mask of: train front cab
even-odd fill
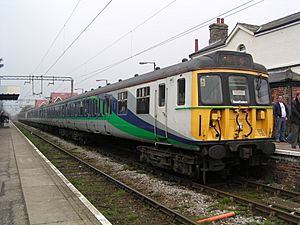
[[[194,71],[192,75],[192,105],[191,109],[192,123],[191,125],[193,138],[199,141],[199,145],[203,160],[202,171],[219,171],[223,170],[227,167],[239,166],[246,163],[249,166],[265,165],[267,155],[274,153],[276,147],[272,142],[273,116],[272,108],[269,93],[269,86],[267,78],[267,74],[246,70],[214,69],[206,69],[202,70]]]

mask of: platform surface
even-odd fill
[[[298,145],[296,148],[297,149],[291,148],[291,144],[290,144],[287,142],[283,142],[277,143],[276,141],[275,146],[276,144],[276,149],[275,153],[277,154],[293,156],[300,157],[300,149]]]
[[[0,131],[0,224],[14,224],[23,225],[32,224],[36,225],[41,224],[53,225],[90,224],[110,224],[101,213],[96,210],[80,193],[76,192],[62,179],[40,155],[38,152],[18,130],[11,124],[9,128],[1,128]]]

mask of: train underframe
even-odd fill
[[[206,183],[207,172],[220,172],[224,175],[229,174],[234,168],[238,168],[243,165],[247,165],[248,169],[255,166],[267,165],[267,156],[275,152],[275,145],[270,141],[263,141],[246,141],[237,143],[235,142],[228,142],[221,145],[220,144],[210,145],[204,145],[200,147],[200,151],[189,151],[170,147],[163,145],[156,145],[155,147],[147,146],[138,146],[137,148],[140,153],[140,160],[143,162],[148,163],[154,166],[173,171],[180,174],[183,174],[196,179],[201,179],[204,184]]]

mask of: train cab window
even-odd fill
[[[249,104],[250,102],[249,97],[249,93],[248,82],[247,77],[234,75],[235,76],[229,76],[228,83],[229,81],[229,87],[230,99],[231,103],[236,104]]]
[[[128,93],[129,92],[126,91],[118,93],[118,103],[117,101],[118,107],[117,105],[118,109],[117,107],[118,111],[118,114],[127,114],[128,109],[127,108],[127,103]]]
[[[166,106],[165,105],[165,84],[159,84],[159,91],[158,96],[159,100],[158,103],[160,107]]]
[[[269,84],[268,84],[267,80],[260,77],[256,78],[254,80],[255,95],[256,103],[260,105],[266,105],[270,104],[269,88]]]
[[[185,79],[183,78],[179,79],[177,81],[177,105],[184,105],[185,103]]]
[[[222,84],[221,77],[218,75],[200,75],[199,73],[198,78],[198,86],[200,91],[199,92],[200,97],[199,98],[203,104],[214,104],[218,105],[223,103]],[[200,101],[199,104],[200,106]]]
[[[150,87],[148,86],[149,87],[145,87],[137,89],[136,100],[137,98],[136,107],[136,113],[139,114],[148,114],[149,112],[150,94]]]

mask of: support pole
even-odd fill
[[[71,79],[71,98],[73,95],[73,91],[74,85],[74,81],[75,80]]]

